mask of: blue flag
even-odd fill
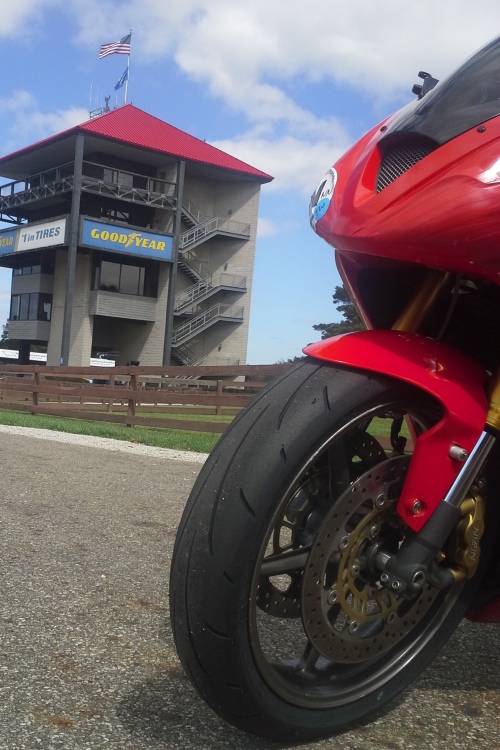
[[[124,72],[115,86],[115,90],[117,90],[123,86],[124,84],[128,79],[128,67],[127,67]]]

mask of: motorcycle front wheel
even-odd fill
[[[412,440],[440,420],[441,409],[433,399],[418,390],[394,380],[306,359],[274,382],[235,420],[206,462],[193,489],[180,524],[173,556],[170,583],[171,620],[177,650],[186,672],[205,701],[228,722],[245,731],[271,739],[304,740],[332,734],[380,709],[403,690],[434,657],[458,624],[474,594],[476,577],[440,592],[426,584],[414,598],[405,599],[383,587],[375,561],[378,551],[396,552],[408,531],[395,510],[411,457]]]

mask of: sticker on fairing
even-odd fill
[[[322,218],[326,213],[329,207],[334,191],[337,180],[337,173],[334,168],[330,168],[311,198],[310,207],[310,221],[313,228],[318,220]]]

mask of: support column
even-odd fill
[[[172,263],[170,269],[168,285],[168,293],[166,313],[166,319],[163,356],[163,366],[170,366],[174,311],[176,280],[177,276],[182,210],[185,170],[185,160],[179,161],[176,191],[176,210],[174,227],[173,252]]]
[[[74,291],[75,275],[79,225],[84,146],[84,135],[80,133],[76,136],[72,200],[68,234],[68,257],[65,299],[60,364],[67,367],[69,358]]]

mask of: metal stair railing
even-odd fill
[[[185,366],[191,364],[192,364],[201,358],[195,354],[188,344],[185,343],[173,349],[172,353],[175,357],[179,361]]]
[[[185,253],[179,254],[178,259],[178,266],[185,272],[187,276],[193,280],[195,284],[201,282],[206,278],[209,265],[208,261],[200,261],[190,250]]]
[[[189,198],[184,197],[184,200],[182,204],[182,210],[183,218],[186,224],[193,226],[198,225],[205,222],[211,218],[208,214],[202,213]]]
[[[180,235],[180,241],[179,248],[181,252],[196,242],[206,239],[208,236],[218,232],[222,232],[246,237],[250,237],[250,223],[245,223],[216,217],[197,225]]]
[[[211,275],[192,285],[176,296],[175,301],[174,310],[177,312],[182,309],[190,306],[209,292],[219,287],[228,287],[245,290],[246,286],[246,277],[232,274],[221,273]]]
[[[244,306],[217,304],[175,328],[172,333],[172,345],[176,346],[192,337],[198,331],[205,328],[218,320],[225,318],[234,318],[239,320],[243,320]]]

